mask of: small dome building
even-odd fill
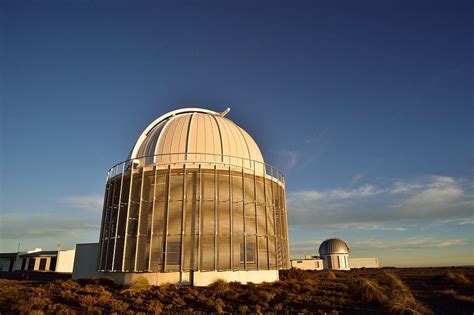
[[[350,250],[347,244],[344,240],[337,238],[330,238],[322,242],[319,248],[319,253],[320,257],[323,261],[324,269],[341,270],[350,270],[349,263],[349,254]]]
[[[200,285],[206,285],[218,279],[254,283],[278,280],[278,270],[290,268],[285,183],[282,173],[265,162],[257,144],[247,132],[225,117],[229,110],[219,113],[201,108],[186,108],[167,113],[154,121],[144,130],[133,147],[127,160],[112,167],[108,172],[101,228],[98,270],[123,283],[128,283],[138,276],[146,277],[153,285],[167,282]]]

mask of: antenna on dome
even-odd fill
[[[229,107],[227,108],[221,113],[219,115],[223,117],[230,112],[230,108]]]

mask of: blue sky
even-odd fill
[[[267,161],[286,173],[292,256],[316,253],[319,242],[330,235],[346,238],[354,256],[378,256],[384,266],[474,264],[474,179],[473,39],[473,4],[469,1],[345,1],[333,2],[311,1],[284,2],[272,1],[179,1],[171,3],[148,1],[0,1],[0,94],[1,114],[0,251],[9,251],[34,247],[55,248],[57,243],[70,248],[77,242],[97,242],[106,171],[110,166],[125,159],[140,132],[159,115],[176,108],[196,106],[221,111],[231,106],[230,118],[253,135]]]

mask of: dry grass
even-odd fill
[[[328,271],[327,276],[328,279],[335,279],[337,278],[336,274],[332,271]]]
[[[471,286],[472,284],[471,280],[464,275],[463,273],[459,272],[448,271],[445,277],[447,281],[452,283],[464,286]]]
[[[45,283],[30,283],[0,280],[0,314],[33,313],[43,314],[123,313],[164,314],[219,313],[250,314],[265,313],[335,314],[339,313],[378,314],[430,314],[432,310],[437,313],[449,313],[455,310],[459,313],[471,313],[474,309],[474,293],[472,287],[468,286],[461,276],[447,276],[447,269],[426,269],[420,270],[394,269],[390,272],[379,270],[357,270],[344,272],[310,271],[295,270],[281,271],[280,281],[274,283],[252,284],[245,285],[234,282],[217,281],[207,287],[195,287],[171,285],[151,286],[145,281],[138,279],[128,287],[123,287],[108,279],[82,280],[78,281],[64,280]],[[468,280],[474,276],[474,269],[453,269],[453,274],[461,274]]]
[[[416,300],[408,286],[394,273],[385,271],[382,278],[378,281],[373,279],[369,279],[363,278],[358,281],[358,292],[363,300],[369,303],[377,303],[384,307],[388,311],[393,314],[432,314],[433,312],[426,306],[422,303]]]
[[[363,300],[369,303],[374,303],[385,304],[388,302],[388,298],[385,293],[385,290],[374,280],[363,278],[359,280],[358,286],[360,295]]]
[[[149,289],[150,287],[149,281],[144,277],[140,276],[133,280],[126,290],[127,291],[135,292]]]
[[[468,296],[457,293],[455,290],[451,289],[447,289],[447,290],[438,291],[439,294],[443,295],[448,296],[458,301],[473,303],[474,303],[474,296]]]

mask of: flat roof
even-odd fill
[[[21,257],[27,257],[44,256],[50,256],[57,255],[58,253],[57,249],[56,251],[40,251],[29,253],[22,253],[18,255]]]
[[[15,256],[17,256],[18,253],[16,252],[12,253],[0,253],[0,258],[10,257]]]

